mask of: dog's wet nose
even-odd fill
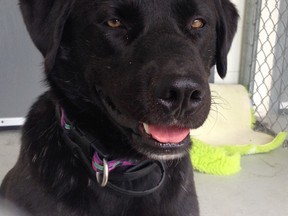
[[[163,78],[158,82],[155,90],[156,97],[169,113],[175,115],[175,117],[178,117],[195,112],[201,105],[202,100],[205,93],[205,91],[201,83],[202,82],[197,81],[194,79],[187,77],[180,76],[180,77],[171,76],[167,76]]]

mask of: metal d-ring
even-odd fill
[[[108,164],[106,160],[107,159],[103,159],[103,175],[101,180],[101,176],[100,172],[96,171],[96,179],[98,183],[101,187],[105,187],[106,186],[108,182],[109,174]]]

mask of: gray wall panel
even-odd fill
[[[42,81],[43,77],[43,73],[42,64],[43,60],[41,55],[33,44],[26,30],[19,8],[17,0],[0,0],[0,119],[5,118],[24,117],[35,99],[39,95],[44,91],[44,85]]]

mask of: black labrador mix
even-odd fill
[[[44,57],[46,79],[50,89],[39,98],[30,111],[23,129],[21,152],[18,161],[5,178],[1,187],[1,196],[15,204],[32,215],[43,216],[161,216],[199,216],[199,209],[194,184],[192,167],[188,152],[191,146],[188,130],[201,126],[209,113],[211,101],[208,79],[211,67],[216,65],[220,76],[224,77],[226,73],[228,52],[237,27],[238,14],[233,4],[227,0],[20,0],[20,7],[28,30],[33,41]]]

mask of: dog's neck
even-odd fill
[[[91,178],[92,179],[96,180],[99,186],[104,187],[108,187],[122,194],[133,196],[144,196],[152,193],[159,189],[165,178],[165,170],[163,162],[148,159],[144,160],[128,159],[124,158],[118,159],[111,158],[111,155],[102,143],[94,136],[78,127],[67,117],[63,108],[57,106],[57,114],[62,128],[64,143],[68,146],[75,157],[80,160],[85,167]],[[146,177],[153,171],[157,169],[160,170],[160,175],[158,183],[153,187],[146,190],[138,191],[128,189],[119,187],[110,182],[114,181],[131,181]]]

